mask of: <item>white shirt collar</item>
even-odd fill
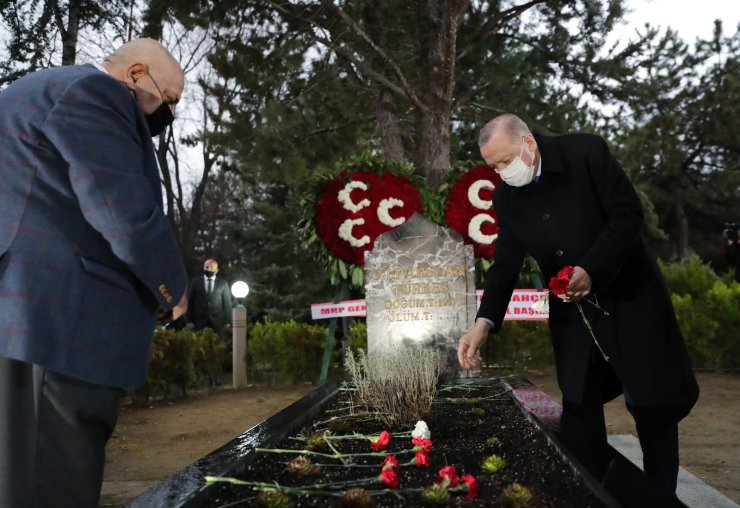
[[[89,63],[99,70],[107,74],[110,74],[102,65],[96,62]]]

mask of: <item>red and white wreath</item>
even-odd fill
[[[501,178],[495,171],[484,164],[473,168],[463,174],[449,192],[445,207],[445,218],[447,225],[461,234],[466,242],[473,245],[475,256],[491,260],[495,249],[495,243],[500,231],[497,214],[493,208],[493,195],[496,189],[501,183]]]
[[[419,192],[406,177],[387,172],[375,173],[364,171],[354,171],[349,176],[345,171],[325,186],[315,206],[315,219],[316,231],[329,250],[346,262],[360,266],[364,266],[364,252],[371,249],[376,238],[384,232],[394,229],[402,224],[414,213],[423,211],[421,196]]]

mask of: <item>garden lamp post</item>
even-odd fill
[[[232,311],[232,337],[233,353],[232,358],[233,388],[247,387],[247,372],[245,355],[246,351],[247,319],[247,312],[242,300],[249,294],[249,286],[243,280],[232,283],[231,292],[236,300],[236,305]]]

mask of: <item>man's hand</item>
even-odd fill
[[[590,276],[583,268],[576,266],[571,276],[568,290],[565,295],[557,295],[562,299],[567,302],[580,300],[582,298],[588,295],[591,291],[592,281]]]
[[[491,325],[483,320],[477,320],[473,327],[464,335],[460,338],[458,350],[458,359],[462,368],[466,369],[470,369],[479,365],[481,360],[480,349],[487,338]]]
[[[187,298],[187,294],[183,294],[183,295],[180,301],[172,310],[172,319],[175,320],[184,315],[187,310],[188,304]]]

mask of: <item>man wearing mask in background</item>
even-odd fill
[[[195,277],[190,281],[188,293],[189,308],[187,314],[188,320],[187,327],[197,329],[210,328],[218,332],[231,329],[232,298],[228,282],[224,278],[217,277],[218,270],[218,263],[213,259],[208,259],[204,263],[202,276]]]
[[[184,88],[184,72],[166,49],[154,40],[140,39],[123,45],[100,65],[67,66],[39,71],[16,81],[0,94],[0,362],[0,507],[97,507],[102,480],[106,442],[115,426],[122,389],[140,386],[145,380],[148,355],[158,310],[177,318],[186,310],[186,274],[169,222],[163,212],[160,180],[151,137],[160,133],[174,119],[174,110]]]
[[[590,471],[598,477],[607,469],[608,451],[603,404],[624,392],[626,405],[635,419],[646,474],[667,492],[675,493],[679,463],[677,422],[687,415],[698,398],[699,391],[674,314],[671,301],[653,255],[647,249],[641,237],[643,222],[641,203],[631,183],[601,137],[585,134],[569,134],[556,137],[533,135],[523,121],[514,115],[502,115],[483,126],[478,143],[484,160],[506,182],[495,191],[494,204],[501,228],[476,321],[472,329],[460,339],[458,358],[463,368],[472,368],[479,359],[479,351],[490,331],[498,333],[526,254],[535,258],[547,282],[566,266],[574,266],[567,293],[561,298],[550,298],[549,323],[563,408],[559,431],[564,442]],[[593,338],[574,302],[586,297],[597,302],[609,315],[586,302],[581,305],[593,328]]]

